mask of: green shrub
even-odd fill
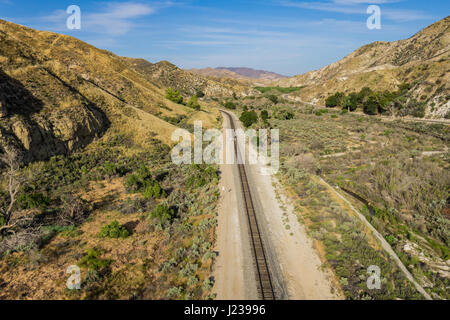
[[[108,225],[103,226],[101,230],[98,235],[99,237],[104,238],[126,238],[129,236],[129,232],[115,220]]]
[[[252,110],[253,111],[243,111],[239,119],[244,125],[247,128],[258,121],[258,116],[256,112]]]
[[[62,226],[57,225],[53,226],[46,226],[42,228],[43,230],[48,232],[49,233],[60,234],[65,237],[72,237],[76,236],[80,234],[80,231],[74,226]]]
[[[89,269],[97,271],[102,269],[108,266],[113,261],[105,259],[100,259],[100,257],[103,253],[103,251],[99,250],[92,249],[88,249],[85,256],[81,259],[77,265],[80,267]]]
[[[393,235],[389,235],[385,237],[386,241],[392,246],[397,242],[397,240]]]
[[[142,192],[145,198],[149,199],[150,198],[157,198],[166,197],[167,195],[160,185],[157,181],[153,179],[150,171],[145,165],[141,165],[135,174],[130,175],[125,181],[125,185],[126,189],[130,192]]]
[[[269,115],[267,110],[262,110],[260,114],[261,119],[265,122],[269,119]]]
[[[275,95],[270,95],[266,97],[274,104],[277,104],[278,102],[278,97]]]
[[[151,179],[151,173],[149,169],[144,165],[141,165],[137,171],[137,176],[138,174],[139,179],[144,180]]]
[[[41,246],[42,246],[50,242],[55,236],[59,234],[64,237],[66,238],[70,238],[75,237],[83,233],[74,226],[63,226],[55,225],[53,226],[46,226],[42,227]]]
[[[143,194],[146,199],[155,198],[165,198],[167,195],[165,191],[165,190],[162,189],[160,185],[157,181],[154,181],[152,185],[147,186],[143,192]]]
[[[201,108],[200,104],[198,102],[197,96],[195,95],[193,95],[190,99],[186,105],[188,107],[196,110],[200,110]]]
[[[273,117],[279,120],[289,120],[294,118],[294,113],[286,108],[279,108],[275,110],[273,114]]]
[[[345,94],[341,92],[336,92],[335,94],[328,97],[325,102],[326,107],[330,108],[331,107],[342,106],[342,103],[345,96]]]
[[[172,101],[178,104],[182,104],[183,102],[183,98],[179,92],[178,90],[173,90],[172,88],[168,88],[166,93],[166,97],[167,99]]]
[[[140,178],[135,174],[131,174],[125,181],[125,187],[128,191],[132,192],[136,192],[140,190],[142,188],[142,184]]]
[[[171,298],[175,298],[180,296],[182,295],[184,291],[183,287],[179,286],[180,287],[173,287],[168,290],[167,295],[167,296]]]
[[[318,109],[320,110],[316,110],[315,113],[316,116],[322,116],[323,114],[327,114],[329,111],[326,109]]]
[[[193,164],[190,168],[190,174],[186,182],[186,188],[199,188],[205,186],[206,184],[218,179],[218,175],[216,169],[212,166],[207,166],[203,165]]]
[[[50,200],[49,197],[42,195],[44,194],[38,193],[33,193],[31,194],[22,194],[17,198],[17,202],[18,206],[22,209],[30,209],[39,208],[44,209],[50,204]]]
[[[175,211],[164,204],[158,204],[154,209],[150,215],[151,219],[156,219],[162,224],[166,223],[167,222],[172,222],[175,217]]]
[[[102,168],[106,176],[111,177],[117,175],[122,175],[123,173],[123,172],[117,165],[117,164],[110,162],[106,161],[108,162],[103,163]]]
[[[224,107],[228,109],[236,109],[236,105],[232,102],[231,101],[227,101],[226,103],[225,101]]]

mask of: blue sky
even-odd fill
[[[450,0],[422,0],[267,0],[263,1],[249,0],[211,0],[103,1],[72,0],[68,1],[0,0],[0,18],[41,30],[53,31],[70,35],[119,55],[144,58],[152,62],[167,60],[183,68],[195,68],[224,66],[231,67],[249,67],[272,71],[287,75],[299,74],[325,66],[342,58],[362,45],[375,41],[392,41],[409,37],[423,28],[450,14]],[[366,10],[371,3],[380,6],[382,29],[370,31],[366,26],[367,15]],[[81,30],[68,30],[66,26],[67,15],[66,10],[69,5],[78,5],[81,9]]]

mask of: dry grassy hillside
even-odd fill
[[[211,83],[199,76],[195,79],[173,66],[163,75],[172,81],[164,83],[150,71],[140,69],[130,61],[67,36],[37,31],[0,20],[0,154],[2,166],[0,175],[0,299],[213,299],[211,273],[215,255],[213,251],[215,236],[218,172],[215,166],[179,166],[172,163],[170,155],[171,134],[178,127],[192,129],[193,120],[202,119],[204,127],[217,126],[219,113],[205,101],[200,100],[200,110],[166,100],[167,85],[179,88],[182,84],[194,88],[200,83]],[[80,267],[81,285],[79,290],[70,289],[65,285],[69,275],[65,272],[70,265]],[[18,151],[26,163],[21,167],[11,151]],[[186,101],[190,92],[182,91]]]
[[[260,86],[269,85],[273,82],[284,78],[286,77],[271,72],[255,70],[247,68],[204,68],[202,69],[190,69],[186,71],[192,72],[190,73],[201,75],[215,79],[223,83],[229,82],[235,80],[247,85]]]
[[[234,88],[227,87],[198,76],[193,76],[167,63],[152,64],[145,62],[150,68],[139,68],[132,60],[119,57],[110,52],[98,49],[88,44],[68,36],[47,32],[38,31],[8,22],[0,20],[0,117],[0,144],[2,149],[15,149],[20,151],[26,161],[41,160],[56,154],[66,153],[86,145],[101,135],[110,127],[129,128],[140,142],[150,141],[149,136],[158,138],[166,143],[170,143],[170,135],[174,128],[173,123],[180,127],[198,117],[209,121],[204,125],[214,125],[217,115],[204,103],[200,112],[166,100],[166,87],[185,88],[182,92],[186,97],[202,90],[207,94],[211,92],[216,94],[220,92],[233,93]],[[183,119],[178,122],[171,121],[171,119]]]
[[[234,93],[241,96],[245,96],[254,93],[248,86],[237,81],[233,81],[223,82],[218,79],[207,78],[201,75],[185,71],[166,61],[163,61],[153,64],[143,59],[122,58],[127,62],[132,64],[135,70],[143,74],[148,80],[161,86],[174,88],[185,94],[190,95],[198,94],[208,96],[230,96]]]
[[[323,104],[326,97],[338,91],[347,92],[358,91],[367,85],[375,90],[396,90],[401,83],[411,83],[410,96],[418,101],[426,103],[426,117],[441,118],[448,114],[450,110],[449,96],[450,42],[450,17],[446,17],[416,34],[409,39],[391,42],[376,42],[362,47],[339,61],[321,69],[287,79],[280,80],[278,84],[282,86],[306,86],[302,90],[291,95],[302,101]]]

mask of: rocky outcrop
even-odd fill
[[[29,118],[21,117],[13,117],[7,121],[0,122],[0,147],[4,150],[9,150],[13,149],[22,155],[23,162],[27,163],[31,161],[44,160],[52,156],[60,154],[66,154],[83,147],[102,135],[109,126],[109,122],[105,115],[100,111],[92,107],[85,106],[81,106],[64,110],[64,112],[58,111],[48,115],[37,115]]]

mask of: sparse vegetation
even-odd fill
[[[427,151],[444,149],[449,138],[447,130],[424,124],[393,122],[383,122],[370,117],[360,117],[351,113],[335,118],[332,110],[322,114],[320,122],[308,111],[296,112],[295,121],[272,120],[271,124],[280,129],[283,181],[294,189],[300,200],[297,204],[302,213],[302,219],[309,219],[307,225],[312,235],[324,244],[327,249],[327,260],[341,279],[346,295],[350,298],[363,298],[368,293],[357,288],[364,280],[358,279],[355,261],[364,265],[364,255],[368,254],[373,261],[375,252],[364,244],[362,239],[357,247],[348,236],[357,230],[363,230],[354,220],[350,221],[348,212],[334,199],[330,199],[329,193],[313,177],[318,174],[328,181],[353,192],[370,204],[370,210],[350,194],[344,194],[354,201],[354,205],[359,207],[374,227],[382,233],[417,280],[434,283],[427,289],[443,298],[449,297],[444,288],[449,282],[437,266],[444,265],[448,257],[448,220],[443,215],[449,195],[446,186],[450,180],[446,167],[447,152],[425,157]],[[385,298],[393,299],[392,294],[405,298],[418,297],[413,290],[398,292],[399,282],[409,286],[399,274],[392,273],[392,285],[386,283],[388,290],[383,293]],[[352,225],[351,229],[345,231],[346,221]],[[353,254],[346,258],[346,249]],[[419,251],[426,255],[426,259],[421,258]],[[421,259],[419,263],[410,263],[415,259]],[[408,246],[418,249],[407,250]],[[344,249],[347,245],[356,247]]]
[[[83,278],[81,290],[65,290],[65,282],[57,285],[52,284],[50,296],[75,299],[128,298],[132,295],[143,298],[166,298],[170,287],[183,287],[181,297],[197,299],[205,298],[211,294],[210,287],[203,287],[203,281],[211,276],[211,264],[215,257],[213,250],[215,221],[215,206],[218,199],[217,185],[218,179],[217,168],[212,166],[176,166],[170,163],[169,149],[156,140],[145,149],[120,135],[103,138],[88,150],[66,156],[59,156],[45,162],[31,164],[17,172],[26,177],[28,172],[33,172],[32,178],[28,181],[25,195],[20,202],[24,209],[40,216],[37,224],[15,226],[16,235],[7,237],[0,241],[0,250],[3,254],[0,264],[0,270],[4,276],[13,272],[8,261],[21,257],[25,261],[39,258],[39,266],[29,271],[35,279],[39,279],[39,273],[55,272],[54,252],[68,264],[77,264],[88,271]],[[154,261],[142,260],[142,252],[154,254],[158,258]],[[7,286],[0,295],[12,297],[14,293]],[[40,291],[29,291],[30,296],[39,297]],[[194,223],[193,217],[202,216],[198,223]],[[130,147],[125,149],[132,152],[123,152],[124,142]],[[152,239],[158,239],[159,246],[155,246]],[[78,191],[85,199],[74,196]],[[120,249],[120,256],[114,249]],[[60,245],[65,250],[57,250]],[[147,288],[148,284],[155,287]],[[94,205],[87,206],[94,201]]]
[[[298,91],[303,87],[280,87],[278,86],[272,87],[268,86],[270,87],[256,87],[254,88],[262,93],[266,93],[272,91],[272,90],[277,91],[280,93],[287,94],[297,91]]]
[[[307,87],[251,87],[230,79],[219,81],[193,75],[165,61],[153,64],[141,59],[119,57],[69,37],[36,31],[0,20],[0,152],[0,299],[213,299],[214,280],[211,276],[215,259],[219,170],[215,165],[174,165],[170,160],[170,136],[176,126],[192,131],[193,121],[201,119],[207,128],[220,127],[219,106],[235,111],[246,128],[280,128],[281,164],[279,178],[292,196],[298,218],[313,239],[326,268],[331,268],[337,284],[347,299],[418,299],[422,298],[397,266],[380,247],[378,241],[344,201],[335,194],[336,190],[346,196],[387,241],[418,282],[436,299],[449,299],[449,155],[448,151],[449,131],[447,126],[398,121],[395,116],[425,117],[431,113],[448,118],[441,110],[449,99],[445,58],[429,59],[442,51],[443,40],[418,35],[379,51],[382,42],[369,45],[349,57],[360,56],[358,63],[343,61],[318,72],[299,77],[298,82]],[[82,286],[80,290],[66,290],[64,267],[75,264],[82,268]],[[378,265],[382,274],[380,290],[367,290],[367,267]],[[285,215],[282,222],[286,230],[294,231],[292,222]],[[327,105],[325,110],[306,105],[299,100]],[[391,115],[392,119],[365,116],[354,111],[372,115]],[[378,51],[383,52],[383,58],[372,61]],[[298,81],[293,78],[285,81],[289,85]],[[407,82],[393,89],[398,80]]]

